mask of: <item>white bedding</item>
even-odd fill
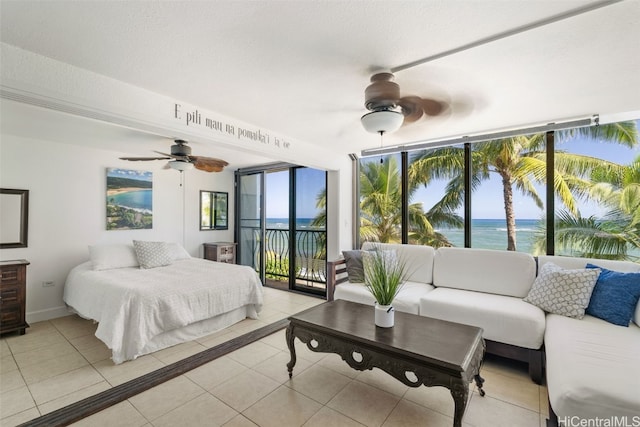
[[[171,331],[245,307],[247,315],[255,319],[263,304],[262,285],[256,272],[251,267],[209,261],[197,258],[176,260],[172,265],[150,269],[134,267],[105,270],[93,270],[91,262],[80,264],[69,273],[64,290],[64,301],[81,316],[99,322],[95,335],[112,350],[112,360],[117,364],[157,349],[157,346],[148,346],[154,338]]]

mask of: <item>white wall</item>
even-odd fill
[[[180,173],[174,170],[163,170],[163,161],[134,163],[118,160],[125,154],[48,141],[32,140],[1,134],[0,186],[4,188],[29,189],[29,225],[28,248],[0,249],[0,260],[26,259],[32,263],[27,268],[27,322],[35,322],[67,314],[62,298],[64,281],[72,267],[88,259],[88,244],[127,242],[134,240],[174,241],[183,244],[192,256],[202,256],[202,243],[213,241],[233,241],[233,171],[210,173],[194,170],[185,172],[184,187],[180,187]],[[106,169],[110,167],[153,171],[153,230],[106,231]],[[199,190],[224,191],[229,192],[229,230],[199,231]],[[42,281],[55,281],[55,287],[42,287]]]

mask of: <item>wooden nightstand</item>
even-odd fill
[[[221,262],[236,264],[236,243],[230,242],[216,242],[214,243],[204,243],[204,259]]]
[[[25,329],[29,326],[26,321],[25,313],[26,295],[26,266],[30,264],[27,260],[12,260],[10,261],[0,261],[0,334],[16,331],[20,331],[21,336],[25,334]]]

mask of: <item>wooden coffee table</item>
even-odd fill
[[[396,311],[394,328],[381,328],[374,325],[374,307],[341,300],[337,300],[319,305],[289,317],[290,323],[286,331],[286,337],[292,360],[286,365],[291,379],[296,361],[294,341],[297,336],[313,352],[337,353],[355,370],[370,370],[375,367],[381,369],[408,386],[442,386],[448,388],[455,402],[454,427],[460,427],[467,404],[470,380],[475,379],[480,395],[484,397],[483,380],[479,374],[485,351],[485,345],[480,328]]]

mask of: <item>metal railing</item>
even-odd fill
[[[318,230],[300,229],[295,231],[295,279],[310,282],[311,287],[315,283],[326,283],[326,230]],[[290,245],[289,230],[284,229],[266,228],[264,247],[265,253],[265,272],[268,278],[282,279],[287,280],[289,276],[290,260],[289,243]]]

